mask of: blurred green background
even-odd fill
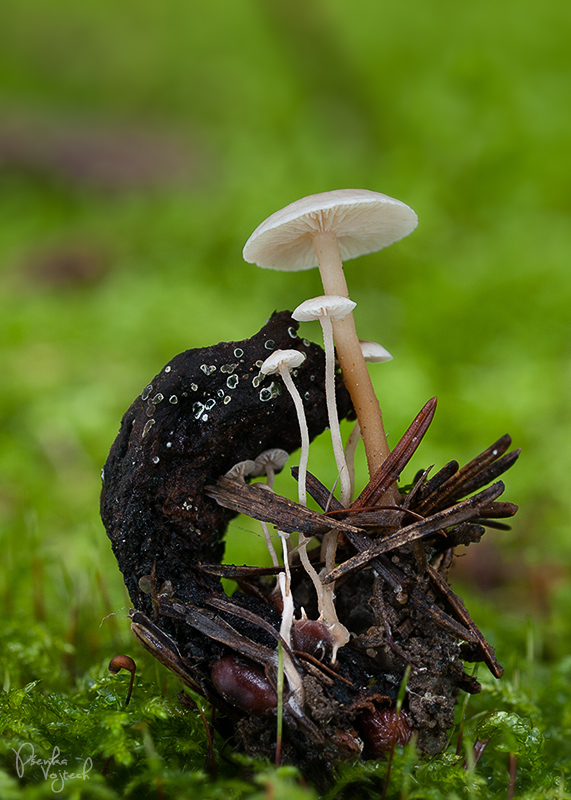
[[[540,3],[352,0],[169,0],[163,3],[101,0],[4,0],[0,30],[0,250],[2,379],[0,445],[1,598],[5,617],[43,619],[73,644],[89,642],[76,657],[87,662],[102,643],[111,647],[125,635],[128,600],[98,516],[99,473],[124,411],[153,375],[178,351],[254,334],[274,309],[290,308],[321,291],[317,271],[293,274],[261,270],[242,261],[241,248],[253,229],[269,214],[300,196],[336,188],[365,187],[397,197],[416,209],[421,223],[413,235],[388,249],[348,264],[347,275],[361,337],[383,342],[395,359],[373,371],[393,445],[428,397],[439,396],[438,414],[413,466],[468,460],[507,431],[524,453],[508,477],[506,498],[522,506],[510,533],[488,533],[481,557],[462,570],[468,592],[485,589],[493,607],[517,617],[561,614],[571,555],[569,491],[571,419],[569,220],[569,113],[571,5],[555,0]],[[231,558],[248,561],[260,536],[255,525],[242,520],[233,525]],[[316,447],[310,466],[326,484],[334,479],[334,465],[326,442]],[[318,341],[319,331],[307,325],[304,334]]]

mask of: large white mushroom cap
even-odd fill
[[[259,225],[249,238],[243,250],[244,259],[261,267],[293,271],[313,268],[319,265],[312,241],[312,234],[329,231],[335,233],[342,260],[346,260],[377,251],[407,236],[416,228],[418,221],[416,213],[403,202],[383,194],[363,189],[347,189],[326,192],[305,197],[276,212]]]

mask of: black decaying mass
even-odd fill
[[[185,352],[173,358],[149,384],[126,412],[104,468],[101,514],[133,603],[132,630],[142,644],[173,672],[222,711],[218,725],[243,751],[272,756],[276,745],[275,695],[280,616],[273,569],[222,564],[224,532],[231,517],[240,512],[289,532],[301,530],[318,540],[333,526],[340,532],[337,567],[324,581],[335,580],[338,616],[352,634],[351,642],[340,650],[333,666],[316,627],[294,641],[293,651],[284,644],[286,671],[282,757],[325,781],[332,763],[351,756],[377,757],[415,733],[420,748],[430,754],[444,748],[458,691],[478,692],[479,684],[464,671],[464,660],[483,661],[496,678],[503,673],[494,653],[445,579],[456,547],[478,541],[486,528],[506,527],[497,520],[515,514],[515,505],[497,501],[505,486],[497,478],[514,463],[519,451],[507,453],[511,440],[506,435],[462,468],[452,461],[433,476],[422,470],[394,508],[378,505],[415,452],[434,415],[436,400],[429,401],[353,505],[345,510],[314,476],[308,475],[308,489],[323,512],[311,511],[256,484],[248,485],[223,476],[235,464],[276,446],[292,453],[301,443],[294,405],[279,376],[261,376],[260,365],[274,349],[299,349],[308,356],[293,378],[303,398],[312,439],[327,427],[323,350],[297,337],[297,325],[287,312],[275,314],[253,338]],[[292,576],[297,618],[302,607],[315,619],[315,595],[310,579],[294,561]],[[352,414],[349,397],[338,374],[337,395],[340,418]],[[395,701],[408,666],[410,670],[402,716],[394,718]],[[220,577],[237,579],[240,589],[229,599],[221,589]]]

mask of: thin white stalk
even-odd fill
[[[307,468],[309,453],[309,433],[301,396],[294,383],[288,370],[284,367],[280,367],[280,374],[292,398],[297,412],[300,430],[301,440],[301,447],[298,480],[298,500],[300,505],[307,506],[307,491],[306,487],[307,479]]]
[[[325,356],[326,400],[331,437],[335,460],[340,479],[341,492],[340,497],[341,504],[345,507],[349,505],[351,494],[351,484],[344,452],[337,410],[335,386],[335,359],[332,323],[328,316],[321,316],[320,321],[323,333]]]
[[[291,630],[293,622],[294,606],[292,596],[285,573],[283,572],[278,574],[278,580],[283,602],[283,607],[281,624],[280,629],[280,634],[286,643],[291,647]]]
[[[268,550],[274,567],[279,567],[279,560],[278,558],[272,542],[268,524],[264,521],[260,521],[261,526],[264,534],[266,545]]]

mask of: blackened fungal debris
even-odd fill
[[[423,438],[435,412],[436,400],[428,401],[381,468],[350,507],[345,510],[315,476],[308,474],[308,491],[325,513],[315,512],[263,488],[223,477],[233,465],[277,446],[291,453],[301,444],[294,406],[280,379],[262,376],[258,368],[272,349],[299,349],[308,356],[294,378],[303,398],[312,439],[327,427],[323,350],[296,337],[297,325],[287,312],[275,314],[253,338],[186,352],[176,357],[151,381],[127,412],[104,469],[101,514],[134,606],[131,616],[133,633],[154,656],[222,711],[218,724],[240,749],[255,755],[273,755],[276,743],[275,696],[280,615],[272,584],[276,569],[221,564],[224,532],[231,517],[240,512],[288,531],[300,531],[319,540],[331,527],[339,530],[338,565],[324,580],[336,582],[336,605],[340,620],[352,632],[351,642],[339,651],[336,665],[282,644],[286,668],[282,756],[325,784],[330,766],[343,757],[379,755],[379,745],[368,735],[373,723],[391,718],[405,671],[410,667],[403,713],[423,752],[441,751],[453,721],[455,698],[460,691],[479,692],[479,683],[465,673],[463,660],[483,661],[497,678],[503,673],[493,651],[446,579],[456,545],[478,541],[496,519],[512,516],[518,507],[498,500],[505,487],[497,478],[515,462],[519,451],[506,454],[511,440],[506,435],[462,468],[452,461],[429,479],[429,470],[421,471],[396,507],[377,505],[388,487],[397,480]],[[302,605],[310,617],[316,614],[313,586],[294,560],[291,580],[298,618]],[[352,414],[349,397],[338,374],[337,395],[340,418]],[[227,598],[221,587],[220,576],[236,578],[242,590]]]

